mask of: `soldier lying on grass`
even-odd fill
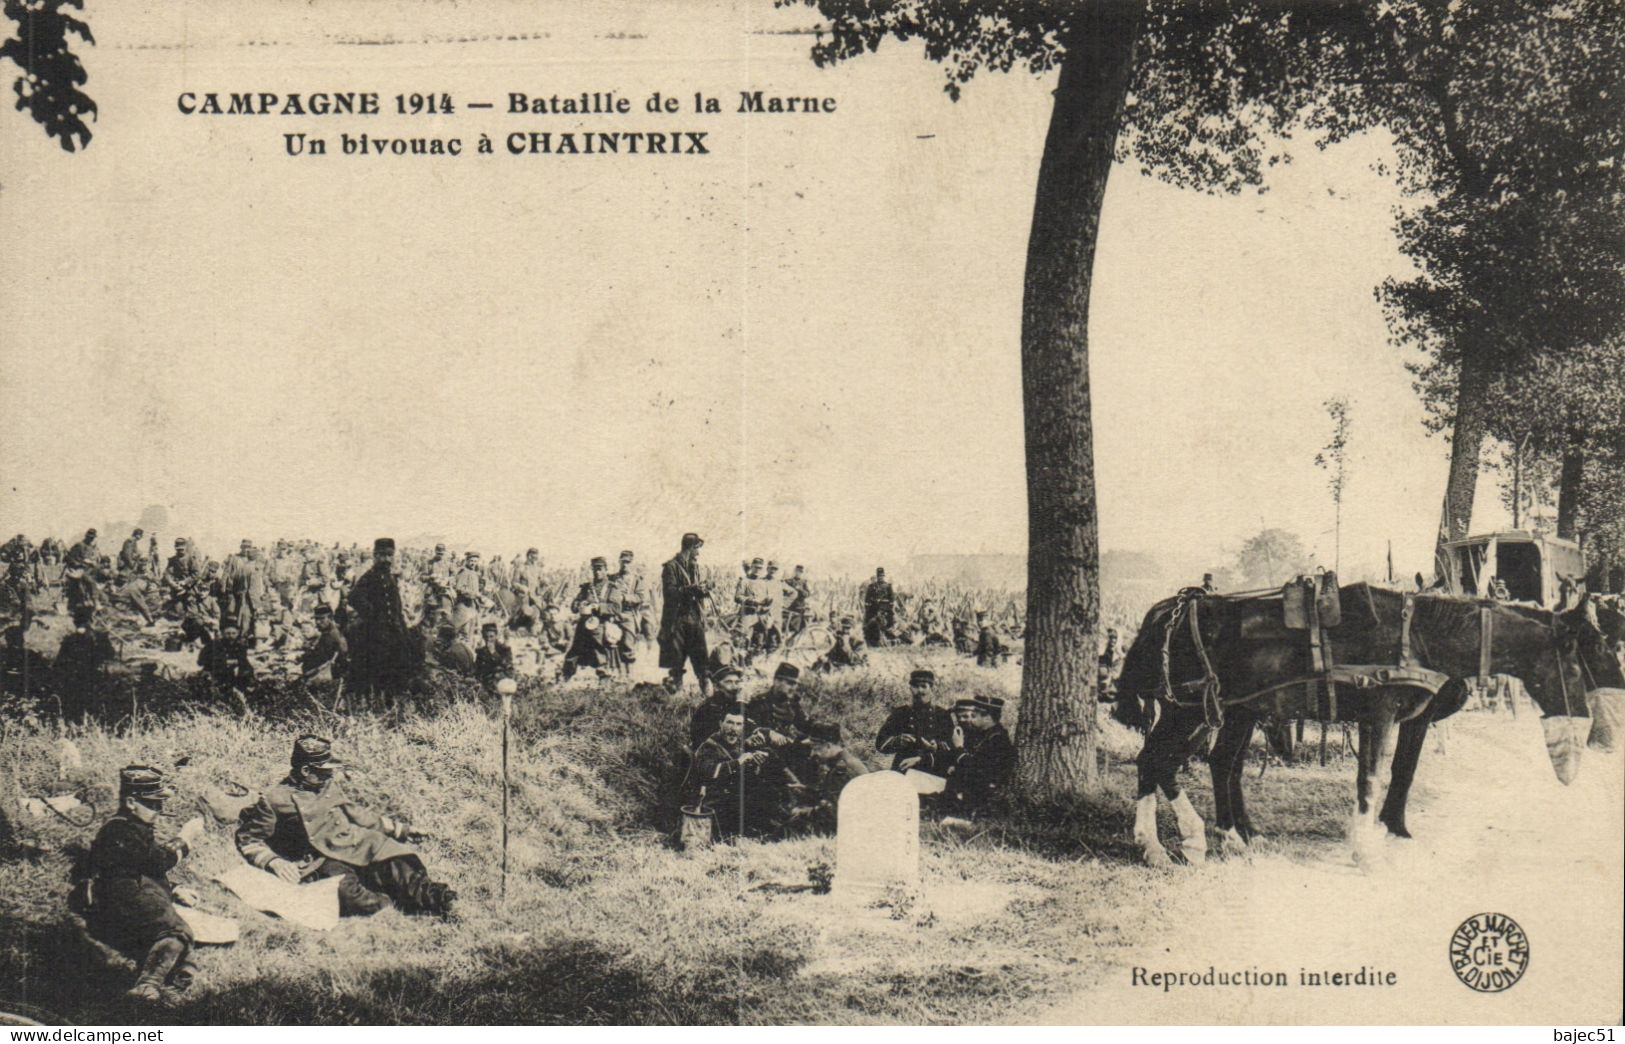
[[[267,789],[257,803],[242,810],[236,835],[237,846],[249,863],[290,883],[340,876],[338,895],[341,915],[372,915],[392,902],[404,912],[449,915],[456,893],[447,885],[430,879],[421,857],[405,844],[420,838],[405,822],[381,815],[348,798],[332,780],[339,763],[332,757],[330,740],[306,734],[295,742],[290,773],[281,783]]]

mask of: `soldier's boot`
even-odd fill
[[[126,994],[131,1000],[148,1003],[161,1001],[163,985],[176,964],[186,955],[186,945],[178,939],[165,937],[159,940],[150,948],[143,961],[137,982]]]
[[[392,904],[389,896],[372,890],[365,886],[355,874],[345,874],[341,880],[338,890],[341,916],[371,916],[380,912]]]
[[[168,986],[177,991],[186,991],[192,986],[198,977],[199,970],[189,954],[175,966],[168,979]]]

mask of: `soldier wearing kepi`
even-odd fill
[[[153,828],[173,790],[161,771],[145,766],[131,765],[120,771],[120,809],[99,831],[90,848],[87,865],[89,877],[86,923],[91,935],[116,950],[139,957],[139,979],[126,995],[141,1002],[158,1002],[166,985],[184,990],[191,983],[194,970],[186,959],[193,945],[193,932],[176,910],[168,874],[187,856],[190,842],[202,825],[189,823],[175,843],[160,843]]]
[[[1006,789],[1015,767],[1016,749],[1001,722],[1004,700],[998,697],[982,696],[955,702],[955,712],[959,722],[948,749],[917,758],[907,758],[901,763],[903,768],[917,767],[948,779],[941,804],[947,825],[965,825],[970,818],[989,809]]]
[[[634,551],[622,550],[619,557],[619,571],[610,577],[617,593],[623,625],[629,633],[646,642],[652,638],[653,630],[648,611],[647,596],[642,575],[634,570]]]
[[[682,537],[680,552],[662,565],[662,617],[658,636],[659,648],[659,666],[668,671],[667,688],[674,693],[681,688],[686,665],[693,667],[702,693],[709,689],[705,673],[708,655],[702,608],[710,593],[699,577],[698,553],[704,541],[692,531]]]
[[[910,674],[911,703],[892,710],[878,732],[875,745],[877,753],[893,755],[892,768],[901,771],[902,763],[909,758],[924,757],[950,749],[954,726],[949,711],[933,704],[932,697],[936,684],[934,672],[928,669],[917,669]]]
[[[362,692],[377,690],[392,694],[404,691],[421,664],[421,651],[407,629],[398,582],[393,570],[395,543],[390,537],[375,540],[372,567],[356,581],[349,595],[348,610],[352,619],[348,635],[351,650],[350,681]]]
[[[332,780],[339,763],[333,758],[329,739],[305,734],[294,743],[290,775],[264,792],[258,803],[242,810],[236,835],[237,848],[250,863],[290,883],[340,876],[338,892],[341,915],[372,915],[392,902],[404,912],[449,915],[456,894],[446,884],[430,880],[420,856],[405,843],[417,839],[407,823],[381,815],[350,799]]]

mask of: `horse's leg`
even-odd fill
[[[1236,789],[1233,777],[1235,765],[1234,751],[1241,736],[1240,729],[1235,722],[1227,720],[1220,729],[1209,758],[1215,809],[1215,828],[1221,840],[1221,846],[1225,852],[1240,851],[1244,846],[1236,829],[1232,796]]]
[[[1173,864],[1158,838],[1156,816],[1161,764],[1167,760],[1164,750],[1169,741],[1164,718],[1147,733],[1142,749],[1136,760],[1138,781],[1133,838],[1140,848],[1148,865],[1157,868],[1168,868]]]
[[[1373,749],[1373,728],[1370,722],[1362,720],[1359,724],[1359,736],[1357,754],[1356,806],[1358,812],[1363,813],[1367,810],[1368,804],[1370,772],[1368,770],[1368,752]]]
[[[1163,773],[1162,790],[1169,799],[1181,837],[1181,850],[1189,865],[1199,865],[1205,860],[1207,849],[1206,824],[1203,818],[1191,803],[1188,793],[1180,789],[1177,782],[1177,772],[1187,751],[1182,740],[1175,756],[1169,759]]]
[[[1379,815],[1379,822],[1387,826],[1390,834],[1403,838],[1411,837],[1405,822],[1405,812],[1408,796],[1425,743],[1429,722],[1426,712],[1400,725],[1392,766],[1390,785]]]
[[[1379,693],[1374,699],[1370,724],[1369,741],[1362,744],[1360,755],[1360,770],[1365,776],[1363,800],[1359,801],[1350,835],[1355,847],[1356,859],[1367,856],[1375,842],[1377,813],[1383,802],[1385,787],[1385,781],[1382,770],[1392,754],[1396,712],[1394,700],[1388,693]]]
[[[1233,829],[1234,821],[1230,798],[1231,790],[1229,776],[1231,764],[1229,753],[1234,742],[1235,726],[1227,720],[1220,730],[1208,759],[1212,783],[1215,817],[1215,827],[1221,834]]]
[[[1239,736],[1234,749],[1230,774],[1230,792],[1229,801],[1234,821],[1235,832],[1243,844],[1249,844],[1257,834],[1245,809],[1243,789],[1245,759],[1255,727],[1255,722],[1247,721],[1238,726]]]

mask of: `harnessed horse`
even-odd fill
[[[1153,866],[1170,862],[1154,832],[1157,792],[1171,801],[1179,824],[1182,853],[1193,863],[1206,855],[1205,824],[1177,783],[1177,773],[1190,756],[1209,741],[1217,826],[1228,847],[1243,847],[1255,833],[1244,805],[1241,768],[1254,729],[1261,721],[1303,719],[1358,723],[1361,736],[1356,807],[1367,828],[1379,821],[1396,835],[1407,836],[1403,812],[1428,725],[1455,713],[1466,702],[1468,680],[1502,674],[1519,678],[1549,721],[1587,717],[1581,635],[1602,635],[1583,605],[1560,614],[1437,593],[1403,593],[1356,583],[1340,589],[1308,579],[1294,596],[1292,583],[1280,593],[1226,596],[1190,588],[1152,608],[1125,660],[1114,717],[1148,733],[1140,757],[1135,837]],[[1392,786],[1385,788],[1378,769],[1393,754]],[[1300,612],[1297,627],[1290,618],[1294,604]]]

